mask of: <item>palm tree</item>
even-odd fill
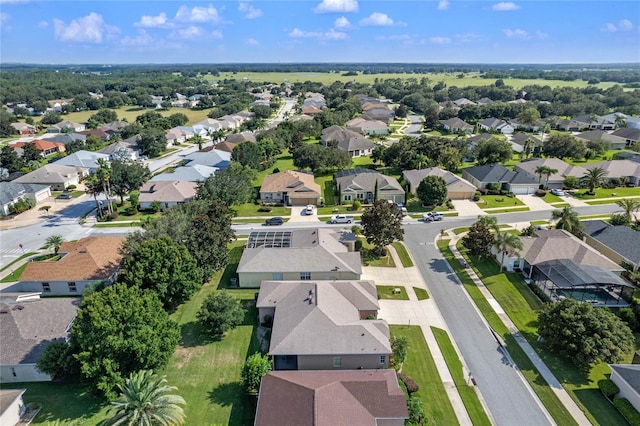
[[[632,199],[622,199],[617,201],[616,200],[616,204],[623,210],[625,215],[629,218],[630,221],[633,221],[635,215],[634,213],[640,210],[640,201]]]
[[[138,425],[142,426],[163,425],[181,425],[185,423],[185,415],[181,405],[187,404],[181,396],[172,394],[177,388],[173,386],[167,386],[165,376],[156,377],[151,370],[142,370],[130,375],[123,385],[117,385],[121,393],[117,399],[111,402],[116,415],[105,421],[105,425]]]
[[[587,186],[589,189],[588,194],[592,195],[595,194],[595,189],[601,186],[605,181],[608,171],[602,168],[594,167],[595,168],[588,169],[586,173],[580,178],[580,182],[583,186]]]
[[[558,170],[550,167],[545,167],[544,173],[543,173],[546,177],[545,184],[545,188],[547,188],[549,179],[552,174],[558,173]]]
[[[501,253],[500,270],[502,271],[503,264],[505,255],[512,256],[519,253],[523,246],[522,242],[518,236],[509,232],[501,232],[497,231],[495,237],[493,245],[494,248]]]
[[[99,166],[96,170],[95,174],[98,180],[101,182],[106,199],[107,205],[107,210],[110,217],[113,212],[110,197],[110,186],[111,168],[109,164],[105,159],[102,158],[97,160]]]
[[[545,165],[536,167],[535,171],[533,172],[538,175],[539,179],[539,183],[541,183],[542,176],[546,174],[546,171],[550,168],[547,166],[543,166]]]
[[[420,171],[424,165],[428,164],[429,159],[426,155],[420,154],[416,154],[415,159],[417,166],[417,167]]]
[[[103,188],[101,182],[97,178],[95,174],[92,174],[87,177],[84,182],[86,193],[92,196],[94,199],[99,217],[102,217],[102,211],[97,197],[101,193]]]
[[[552,211],[552,220],[556,220],[556,228],[565,230],[571,233],[573,233],[580,230],[581,226],[578,214],[571,206],[566,206],[560,210],[556,210]]]
[[[53,247],[55,256],[59,253],[59,250],[64,241],[64,238],[60,235],[56,234],[49,236],[46,240],[46,245],[49,247]]]

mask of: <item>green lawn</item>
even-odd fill
[[[545,196],[540,198],[544,201],[550,204],[555,203],[560,203],[565,201],[564,199],[551,193],[552,192],[547,192]]]
[[[529,207],[524,206],[526,207],[520,207],[508,208],[491,210],[486,213],[488,214],[495,214],[504,213],[515,212],[530,211]]]
[[[392,257],[388,255],[388,253],[381,257],[377,257],[373,254],[373,250],[374,246],[370,244],[363,238],[360,240],[364,242],[361,251],[361,255],[363,262],[365,266],[384,267],[396,267],[395,263]]]
[[[136,222],[116,223],[98,223],[93,225],[92,227],[95,228],[108,228],[129,227],[141,227],[143,224],[143,222],[137,221]]]
[[[589,164],[613,159],[614,155],[621,152],[634,152],[630,150],[616,150],[612,149],[605,152],[602,156],[598,156],[594,158],[582,160],[577,161],[569,158],[564,159],[567,163],[578,166],[584,166]],[[564,132],[559,132],[562,133]]]
[[[0,273],[1,272],[9,268],[14,264],[19,261],[27,257],[28,257],[32,256],[36,254],[36,252],[29,252],[22,255],[8,264],[2,268],[0,269]]]
[[[414,292],[418,300],[424,300],[429,299],[429,295],[427,291],[427,290],[417,287],[413,287]]]
[[[263,212],[257,211],[262,207],[253,203],[246,203],[241,205],[232,207],[232,210],[234,210],[237,217],[252,217],[256,216],[260,217],[279,216],[290,216],[290,209],[282,206],[272,206],[270,212]]]
[[[620,197],[640,197],[640,187],[619,187],[613,189],[597,188],[595,191],[595,195],[588,195],[586,190],[581,190],[575,194],[575,198],[585,201],[593,200],[601,198]]]
[[[256,177],[253,181],[254,186],[260,186],[263,181],[265,176],[272,174],[275,169],[277,169],[280,171],[295,170],[295,166],[293,164],[293,158],[288,150],[284,150],[281,154],[276,157],[276,160],[273,166],[265,170],[258,173]]]
[[[497,263],[489,258],[479,261],[467,256],[467,260],[474,269],[485,285],[505,311],[527,340],[533,347],[576,402],[585,409],[586,416],[596,424],[624,424],[623,420],[614,407],[603,397],[598,388],[597,381],[605,378],[605,374],[610,373],[606,364],[600,364],[586,377],[569,361],[558,357],[537,341],[537,311],[542,308],[542,304],[536,296],[529,290],[520,274],[505,272],[501,273]]]
[[[406,289],[402,286],[395,286],[377,285],[376,287],[378,299],[387,300],[409,300],[409,298]],[[394,291],[396,288],[400,290],[400,292],[396,294]]]
[[[335,195],[333,182],[333,178],[330,174],[325,176],[319,176],[314,179],[316,183],[320,186],[322,192],[322,196],[325,204],[332,207],[335,203]]]
[[[391,245],[393,246],[397,253],[401,261],[403,267],[413,267],[414,265],[413,261],[412,260],[403,243],[398,241],[399,242],[393,242]]]
[[[488,426],[492,424],[483,407],[473,385],[467,385],[468,378],[464,373],[462,364],[446,330],[434,327],[430,327],[432,331],[459,393],[474,426],[481,425],[486,425]]]
[[[500,208],[520,206],[524,206],[523,202],[517,198],[500,195],[482,195],[477,203],[479,207],[483,209],[494,208]]]
[[[601,200],[585,201],[586,204],[591,205],[611,204],[615,204],[617,200],[608,200],[604,199],[606,200]],[[635,199],[639,201],[640,201],[640,196],[636,196],[638,197],[628,197],[626,198]]]
[[[402,372],[414,379],[420,388],[414,395],[420,398],[424,404],[426,420],[424,424],[433,425],[458,425],[458,421],[440,377],[428,346],[425,340],[420,327],[416,326],[390,325],[391,336],[405,336],[409,341],[409,347],[407,357],[403,365]]]
[[[28,263],[25,263],[14,270],[0,281],[0,283],[4,283],[18,281],[21,274],[22,274],[26,267]]]
[[[461,228],[457,228],[453,229],[453,232],[457,235],[467,232],[471,228],[467,227],[459,227]]]
[[[448,246],[448,241],[438,241],[438,247],[464,286],[467,292],[491,327],[504,341],[511,357],[518,366],[531,387],[540,399],[556,422],[560,425],[576,425],[576,422],[557,397],[548,384],[519,345],[478,288],[471,279],[465,269],[455,257]]]

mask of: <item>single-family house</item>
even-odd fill
[[[200,151],[208,151],[213,149],[230,153],[232,153],[233,149],[237,144],[232,143],[227,141],[223,141],[216,144],[212,146],[203,148],[204,149]]]
[[[528,154],[535,153],[539,151],[542,145],[542,141],[538,138],[530,134],[520,132],[512,134],[508,140],[514,146],[514,150],[520,152],[525,152],[528,145],[529,150]]]
[[[305,115],[309,115],[311,116],[319,114],[324,110],[314,105],[303,105],[301,109],[301,113]]]
[[[270,280],[278,281],[321,280],[359,280],[362,272],[360,253],[354,251],[355,235],[350,232],[324,228],[307,228],[283,231],[251,231],[237,269],[239,283],[240,287],[258,288],[263,281]]]
[[[364,135],[372,135],[381,136],[386,135],[390,132],[388,126],[385,122],[378,120],[368,120],[362,117],[356,117],[346,123],[346,128]]]
[[[109,160],[132,161],[137,161],[140,155],[140,151],[137,145],[137,138],[133,137],[126,140],[122,140],[111,144],[97,151],[99,153],[108,155]]]
[[[27,407],[23,400],[23,395],[26,391],[26,389],[0,389],[0,424],[10,426],[15,426],[20,424],[22,416],[26,413]]]
[[[173,144],[183,143],[188,139],[194,136],[193,130],[192,132],[182,127],[175,127],[166,131],[165,136],[168,143]]]
[[[70,121],[63,121],[53,125],[47,128],[46,131],[48,133],[59,133],[80,132],[86,130],[86,126],[83,124]]]
[[[97,128],[111,135],[115,134],[119,134],[122,130],[130,124],[131,123],[129,123],[125,121],[111,121],[113,122],[105,123]]]
[[[43,158],[47,157],[49,155],[57,153],[66,151],[65,145],[63,143],[44,140],[39,139],[35,139],[29,142],[24,142],[20,141],[11,145],[21,156],[25,145],[29,144],[33,144],[40,153]]]
[[[208,178],[216,173],[220,168],[206,166],[198,164],[176,167],[173,171],[157,174],[150,179],[150,182],[170,181],[204,182]]]
[[[361,203],[368,204],[372,204],[378,199],[385,199],[397,203],[405,203],[405,191],[399,183],[394,177],[385,175],[371,169],[347,169],[336,172],[336,182],[340,195],[340,202],[352,202],[358,199]]]
[[[534,123],[525,123],[518,119],[514,118],[509,120],[509,124],[515,129],[513,130],[518,130],[528,132],[539,132],[540,130],[545,124],[544,120],[539,120]]]
[[[315,183],[313,174],[297,171],[290,171],[290,170],[267,175],[264,179],[260,191],[260,201],[267,203],[271,203],[300,206],[305,205],[318,205],[321,197],[321,187]]]
[[[503,120],[497,119],[492,117],[478,122],[478,127],[483,130],[490,133],[513,134],[515,128],[510,124]]]
[[[466,137],[469,142],[469,146],[472,148],[474,147],[481,142],[485,140],[491,139],[494,136],[488,133],[482,133],[477,135]]]
[[[122,258],[121,247],[124,241],[124,237],[103,236],[83,238],[77,241],[65,242],[59,247],[59,260],[37,261],[29,262],[20,277],[16,287],[22,292],[41,292],[46,296],[75,295],[81,295],[88,284],[98,282],[115,282]]]
[[[47,198],[51,196],[51,190],[50,185],[26,183],[6,182],[0,182],[0,215],[5,216],[9,215],[11,212],[11,206],[20,201],[28,198],[33,200],[35,204],[39,204]]]
[[[636,272],[640,267],[640,233],[627,226],[614,226],[602,220],[589,220],[582,222],[583,226],[583,233],[585,242],[616,263],[620,265],[627,264]]]
[[[556,124],[556,129],[565,131],[570,132],[581,132],[588,129],[588,123],[580,122],[570,119],[560,119]]]
[[[632,117],[630,116],[625,119],[625,123],[628,128],[639,129],[640,129],[640,117]]]
[[[256,142],[255,134],[251,131],[244,131],[236,133],[232,133],[226,136],[225,141],[230,143],[237,144],[244,142]]]
[[[588,114],[584,114],[573,118],[573,121],[580,122],[582,127],[591,130],[615,130],[615,120],[610,120],[606,118],[595,115]]]
[[[14,122],[16,123],[11,123],[11,127],[22,136],[33,136],[35,135],[37,131],[36,127],[30,124],[18,122]]]
[[[388,124],[395,120],[395,112],[391,109],[386,106],[378,106],[380,107],[370,108],[366,110],[362,113],[361,117],[367,120],[376,120]]]
[[[476,105],[476,103],[468,99],[463,97],[455,100],[453,102],[456,106],[461,107],[469,105]]]
[[[531,178],[524,174],[510,170],[499,164],[490,164],[486,165],[476,166],[462,169],[462,177],[474,185],[477,189],[486,188],[488,184],[496,183],[500,184],[501,189],[519,195],[535,193],[539,185],[536,179]]]
[[[0,303],[0,338],[3,347],[0,353],[0,383],[35,382],[51,381],[52,377],[48,374],[37,371],[36,364],[48,345],[55,342],[64,342],[68,338],[70,327],[76,315],[81,299],[77,297],[40,298],[38,293],[4,294]],[[14,424],[3,422],[1,424]]]
[[[405,395],[398,385],[398,379],[394,369],[374,370],[308,371],[271,371],[262,379],[256,411],[255,426],[332,426],[341,425],[402,426],[408,417],[408,413]]]
[[[627,144],[626,139],[619,136],[613,135],[603,130],[592,130],[575,135],[576,138],[587,142],[604,141],[610,144],[612,149],[622,149],[626,148]]]
[[[563,188],[565,179],[570,176],[580,179],[586,172],[586,168],[579,166],[574,166],[560,159],[551,157],[542,159],[533,158],[521,162],[515,165],[515,170],[526,175],[549,188]],[[544,175],[540,175],[535,171],[540,167],[548,167],[556,172],[548,176]]]
[[[618,386],[619,390],[618,397],[627,399],[636,410],[640,412],[640,365],[636,364],[609,364],[611,371],[610,380],[612,381]]]
[[[635,186],[640,186],[640,164],[631,160],[611,160],[609,161],[604,161],[585,165],[585,169],[589,170],[595,168],[599,168],[604,169],[607,173],[606,178],[609,180],[613,179],[626,180],[626,184],[631,184]]]
[[[59,191],[67,189],[71,185],[78,185],[81,179],[88,171],[85,169],[79,169],[75,167],[52,164],[48,164],[11,181],[14,183],[25,184],[36,184],[50,186],[52,190],[57,190]]]
[[[477,104],[481,106],[485,106],[490,104],[494,102],[493,100],[487,97],[483,97],[477,101]]]
[[[63,106],[71,104],[73,102],[73,98],[69,98],[65,99],[60,99],[48,100],[47,102],[49,106],[49,110],[57,112],[61,112]]]
[[[163,211],[178,204],[181,204],[191,200],[195,197],[197,191],[198,183],[190,181],[179,181],[173,180],[159,181],[147,181],[140,189],[139,200],[140,209],[145,210],[153,208],[153,202],[159,202]]]
[[[476,191],[476,187],[470,182],[446,170],[435,167],[416,170],[408,170],[403,172],[404,179],[409,185],[409,192],[415,195],[417,188],[424,178],[428,176],[438,176],[443,178],[446,183],[448,198],[454,200],[458,200],[469,199],[473,197]]]
[[[391,354],[389,327],[386,321],[376,319],[379,306],[374,281],[262,281],[256,305],[261,323],[272,323],[268,354],[273,358],[274,370],[302,370],[365,369],[388,368]]]
[[[191,153],[184,157],[186,163],[191,166],[198,164],[216,168],[225,169],[228,167],[231,160],[231,153],[225,151],[213,150],[207,151],[200,151]]]
[[[362,135],[354,131],[335,125],[332,126],[322,131],[321,142],[324,146],[334,146],[339,150],[348,152],[351,157],[358,157],[371,154],[376,144]]]
[[[612,133],[613,136],[617,136],[625,139],[627,148],[633,146],[640,141],[640,128],[634,128],[629,127],[623,128],[617,130]]]
[[[103,159],[109,162],[109,155],[97,152],[81,150],[55,161],[54,164],[63,165],[88,169],[90,173],[94,173],[98,169],[99,165],[98,160]]]
[[[457,117],[455,117],[445,120],[440,120],[441,127],[446,131],[452,133],[462,133],[467,132],[469,133],[473,131],[474,127]]]
[[[67,133],[57,134],[53,136],[44,137],[43,140],[54,142],[59,142],[65,144],[65,145],[70,143],[76,141],[86,142],[86,135],[78,133],[73,132]]]
[[[98,128],[96,129],[84,130],[79,132],[77,132],[86,136],[94,136],[98,138],[102,141],[104,142],[109,141],[113,133]]]

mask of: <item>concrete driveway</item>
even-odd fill
[[[288,223],[295,222],[318,222],[319,220],[317,214],[317,209],[314,209],[313,214],[308,214],[305,212],[306,206],[292,206],[291,209],[290,219],[289,219]]]
[[[455,210],[458,212],[459,216],[471,216],[476,217],[480,215],[484,215],[488,213],[483,211],[480,207],[478,207],[477,203],[471,200],[452,200]]]
[[[535,195],[530,194],[528,195],[516,195],[516,198],[520,200],[532,211],[549,210],[553,209],[553,206],[546,202],[541,198]]]

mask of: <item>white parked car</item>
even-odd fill
[[[564,196],[565,194],[565,192],[564,191],[560,189],[554,189],[556,188],[550,190],[553,195],[560,196]]]
[[[315,207],[316,206],[311,205],[307,205],[305,209],[305,214],[308,215],[312,215],[314,213]]]
[[[443,213],[437,212],[429,212],[423,214],[423,221],[427,222],[438,221],[442,221],[444,217]]]

